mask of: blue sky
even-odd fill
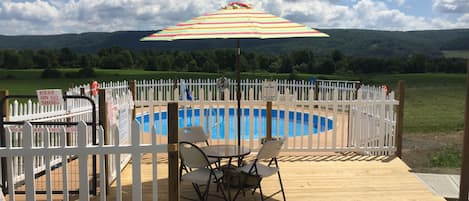
[[[0,0],[0,34],[7,35],[54,34],[67,33],[100,32],[127,30],[151,30],[160,29],[218,9],[231,1],[221,0],[85,0]],[[469,0],[245,0],[244,2],[251,3],[254,7],[318,29],[325,28],[347,28],[402,31],[415,30],[469,28]]]

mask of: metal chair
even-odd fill
[[[239,172],[244,173],[248,175],[257,177],[257,185],[247,186],[246,183],[249,177],[248,176],[242,177],[241,186],[238,190],[233,199],[234,201],[242,190],[244,194],[243,186],[253,189],[252,193],[254,193],[258,187],[259,188],[261,199],[262,201],[271,197],[281,192],[283,197],[284,201],[286,200],[282,181],[277,160],[277,157],[284,142],[283,138],[278,140],[268,141],[263,144],[256,157],[255,160],[248,164],[237,169]],[[271,176],[277,173],[281,189],[269,196],[265,197],[264,196],[262,191],[261,182],[263,178]],[[263,161],[269,159],[270,161],[267,165],[263,164]],[[275,164],[275,167],[271,167],[272,163]]]
[[[206,146],[209,146],[208,139],[208,138],[203,129],[203,127],[199,126],[187,126],[189,127],[180,128],[178,129],[178,133],[179,141],[189,142],[194,144],[199,145],[205,143]]]
[[[224,191],[223,185],[219,185],[223,176],[223,172],[221,170],[212,168],[207,157],[203,151],[198,147],[196,145],[189,142],[180,142],[179,150],[180,150],[181,163],[186,167],[190,169],[187,173],[181,176],[181,181],[190,181],[192,184],[200,200],[206,201],[208,198],[209,188],[211,183],[214,182],[221,191],[225,200],[226,198]],[[200,187],[204,185],[206,186],[204,191],[202,192]]]
[[[188,126],[190,127],[179,128],[178,131],[178,137],[180,142],[187,142],[200,146],[209,146],[208,138],[203,129],[203,127],[199,126]],[[209,164],[214,164],[216,168],[220,168],[220,160],[217,158],[208,157]],[[186,167],[181,163],[180,168],[180,176],[182,176],[182,171],[184,170],[188,171]]]

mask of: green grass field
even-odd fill
[[[464,99],[465,100],[465,74],[378,74],[376,75],[314,75],[320,79],[328,79],[359,80],[367,84],[386,84],[390,85],[391,89],[396,89],[398,80],[404,80],[406,83],[406,99],[405,103],[404,132],[409,133],[448,132],[463,130]],[[88,83],[92,80],[106,81],[117,80],[130,80],[182,78],[186,79],[190,78],[194,79],[203,78],[217,78],[221,74],[213,73],[164,72],[136,70],[105,70],[97,69],[98,78],[76,79],[40,79],[41,70],[0,70],[0,89],[8,89],[11,94],[34,94],[36,89],[51,88],[60,88],[65,89],[71,86],[84,83]],[[289,74],[244,73],[241,77],[252,79],[285,79],[289,77]],[[304,74],[296,75],[301,79],[309,79],[312,75]],[[233,77],[233,72],[224,74],[229,77]],[[73,69],[66,69],[67,72],[74,71]]]
[[[469,59],[469,51],[442,51],[445,57],[448,58],[460,58]]]

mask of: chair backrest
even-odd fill
[[[256,157],[256,159],[270,159],[278,156],[278,154],[279,154],[284,142],[284,139],[277,139],[279,140],[266,141],[260,149]]]
[[[190,168],[201,168],[209,166],[209,163],[207,157],[203,151],[197,146],[196,145],[189,142],[180,142],[179,146],[180,156],[184,165]]]
[[[191,126],[189,127],[180,128],[179,127],[178,132],[179,141],[194,143],[204,142],[208,144],[207,141],[208,139],[204,132],[203,128],[200,126]]]

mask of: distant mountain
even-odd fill
[[[359,30],[355,29],[325,29],[320,31],[330,34],[331,38],[305,38],[260,40],[256,39],[242,39],[241,44],[243,51],[257,51],[273,53],[278,53],[285,52],[297,49],[308,49],[312,50],[317,54],[327,54],[335,49],[339,50],[347,55],[360,56],[405,56],[413,54],[420,54],[439,57],[443,55],[441,50],[465,50],[469,49],[469,29],[443,30],[419,31],[407,31],[409,32],[393,31]],[[96,52],[100,49],[116,46],[137,50],[149,49],[158,50],[192,50],[222,48],[233,48],[235,45],[235,40],[212,39],[204,40],[181,40],[169,42],[140,42],[139,39],[157,31],[120,31],[109,33],[93,32],[78,34],[69,34],[34,36],[6,36],[0,35],[0,49],[58,49],[66,47],[81,53]]]

